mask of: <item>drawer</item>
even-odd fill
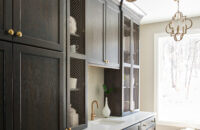
[[[153,118],[150,118],[142,122],[141,123],[140,130],[154,130],[156,125],[156,122],[155,117],[151,117]]]
[[[140,130],[140,123],[133,125],[123,130]]]

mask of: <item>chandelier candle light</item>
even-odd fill
[[[191,22],[193,21],[185,16],[183,16],[183,13],[179,11],[179,0],[175,0],[173,1],[177,2],[178,6],[178,10],[172,18],[172,19],[166,27],[166,29],[165,29],[168,34],[170,34],[171,37],[174,37],[174,40],[177,41],[181,41],[186,33],[187,33],[187,30],[191,28],[193,23]]]

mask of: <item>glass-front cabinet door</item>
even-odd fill
[[[124,17],[123,36],[124,34],[123,38],[124,42],[123,40],[123,56],[124,54],[123,59],[124,59],[123,66],[123,100],[124,98],[123,103],[123,112],[130,112],[131,108],[131,101],[130,103],[131,99],[131,19],[127,17]]]
[[[134,21],[130,18],[125,16],[123,16],[123,77],[123,111],[125,116],[127,112],[128,113],[133,112],[139,110],[139,74],[140,70],[139,61],[139,26],[133,22]]]
[[[132,94],[133,100],[132,104],[134,109],[135,110],[139,110],[139,87],[140,79],[139,81],[140,73],[139,56],[139,25],[138,25],[134,23],[132,23],[132,30],[133,40],[132,45],[133,43],[132,48],[133,48],[132,57],[132,63],[133,61],[132,66],[132,88],[133,96]]]

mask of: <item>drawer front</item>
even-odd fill
[[[141,123],[140,130],[155,130],[156,122],[155,117],[151,117],[153,118],[150,118],[142,122]]]
[[[133,125],[123,130],[140,130],[140,123]]]

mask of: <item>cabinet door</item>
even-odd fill
[[[107,60],[109,61],[109,65],[113,67],[119,67],[119,63],[120,59],[119,55],[120,39],[120,14],[119,7],[116,5],[108,1],[106,5],[106,34],[105,51],[105,60]]]
[[[12,92],[12,46],[10,43],[6,42],[4,42],[0,41],[0,130],[12,130],[13,128],[13,121],[12,116],[13,118],[12,107],[13,109],[12,103],[13,105],[12,98],[13,100],[12,95],[13,95]]]
[[[13,49],[14,49],[14,93],[14,126],[15,130],[63,130],[66,126],[66,120],[64,120],[66,116],[65,109],[66,104],[65,95],[65,90],[63,82],[63,77],[64,79],[63,72],[64,72],[63,67],[64,67],[63,60],[63,53],[57,52],[25,46],[19,45],[14,45]]]
[[[14,37],[14,41],[29,45],[41,47],[56,50],[63,50],[63,46],[66,40],[65,39],[65,35],[64,30],[66,30],[65,24],[65,0],[14,0],[13,3],[14,14],[13,15],[13,20],[14,30],[17,32],[15,33],[20,32],[22,33],[22,37],[18,37],[18,36]]]
[[[9,34],[8,36],[8,33],[7,33],[9,29],[12,29],[12,0],[0,0],[0,39],[9,40],[13,39],[12,38]]]
[[[123,130],[140,130],[140,123],[133,125]]]
[[[101,0],[86,0],[86,53],[89,63],[102,65],[104,62],[103,54],[104,48],[103,44],[105,43],[104,39],[105,31],[105,25],[104,27],[105,19],[105,1]]]

